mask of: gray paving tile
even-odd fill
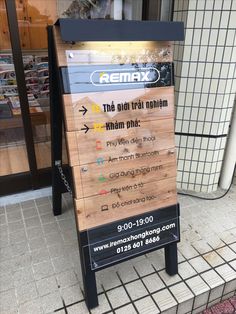
[[[122,263],[121,264],[116,266],[117,270],[118,273],[123,283],[125,283],[129,282],[138,278],[138,276],[131,262],[129,261]]]
[[[9,260],[0,261],[0,275],[10,272],[14,269],[14,259],[9,259],[11,260],[7,259]]]
[[[158,272],[159,275],[163,281],[167,286],[169,286],[181,281],[181,279],[179,275],[177,274],[172,276],[168,275],[166,271],[165,270],[161,270],[163,271]]]
[[[26,232],[28,239],[32,239],[37,238],[41,236],[43,236],[43,231],[41,227],[42,226],[39,226],[35,227],[27,228]]]
[[[23,268],[27,267],[31,265],[31,257],[30,253],[27,253],[22,255],[16,256],[14,257],[12,263],[12,270],[15,271],[21,268]]]
[[[153,298],[154,298],[158,306],[161,311],[161,313],[174,307],[178,304],[171,294],[168,289],[164,289],[164,290],[158,292],[154,294],[153,293]]]
[[[123,287],[119,287],[117,288],[116,288],[107,292],[107,295],[110,301],[113,308],[116,308],[121,306],[125,304],[130,302],[130,300],[124,288]]]
[[[160,312],[163,314],[176,314],[177,312],[177,306],[173,306],[175,307],[172,307],[167,310]]]
[[[156,274],[151,274],[153,275],[148,275],[148,276],[143,278],[143,281],[145,285],[150,293],[156,292],[161,289],[165,287],[165,285],[158,275]]]
[[[71,227],[71,230],[62,232],[61,234],[63,239],[63,242],[66,244],[77,243],[77,238],[76,229],[75,227]]]
[[[201,274],[201,276],[203,279],[210,287],[212,289],[216,287],[224,284],[224,280],[212,269],[213,270],[206,271],[205,273]]]
[[[40,227],[41,223],[39,217],[35,216],[35,217],[28,218],[24,220],[25,222],[26,227],[27,229],[29,228],[36,227]]]
[[[227,244],[231,244],[231,243],[235,242],[235,235],[230,232],[232,231],[227,230],[223,232],[220,235],[221,240]],[[231,221],[229,221],[228,224],[229,226],[231,223]],[[234,226],[233,224],[232,227]]]
[[[215,235],[208,236],[207,241],[210,246],[214,249],[217,249],[224,246],[225,244],[218,236],[214,234]]]
[[[50,204],[50,201],[48,197],[43,197],[41,198],[36,198],[35,201],[36,205],[39,206],[46,204]]]
[[[209,245],[205,240],[199,240],[192,243],[192,244],[195,249],[201,254],[204,254],[208,252],[212,251],[212,249]]]
[[[45,235],[46,242],[48,246],[56,245],[60,243],[62,243],[63,240],[62,239],[61,234],[57,231],[58,232],[53,232]]]
[[[0,225],[3,225],[7,223],[6,219],[6,215],[5,214],[1,214],[0,217]]]
[[[200,254],[193,248],[194,247],[186,243],[183,245],[178,245],[178,248],[181,254],[187,259],[189,259],[197,256]]]
[[[235,270],[236,270],[236,260],[235,260],[233,261],[232,261],[229,263],[231,267]]]
[[[52,211],[51,204],[48,203],[38,206],[37,207],[40,217],[42,215],[48,214],[52,214]]]
[[[236,254],[236,242],[231,244],[229,246]]]
[[[16,204],[10,204],[5,206],[6,212],[10,212],[15,211],[21,209],[21,208],[19,203],[14,203]]]
[[[24,229],[21,230],[13,233],[10,233],[9,235],[9,239],[11,244],[14,244],[22,242],[26,242],[27,240],[27,238],[26,233]]]
[[[69,232],[74,224],[72,219],[65,219],[63,220],[58,221],[59,227],[62,232],[65,232],[69,230]]]
[[[67,306],[67,310],[68,314],[87,314],[89,313],[85,303],[84,301],[82,302],[81,302],[72,306],[68,307]]]
[[[219,266],[220,265],[226,262],[214,251],[208,253],[204,255],[203,254],[203,258],[213,267]]]
[[[189,262],[185,261],[187,262],[180,263],[178,266],[178,272],[180,276],[184,279],[186,279],[196,275],[197,273],[193,267],[189,264]]]
[[[8,246],[9,244],[9,242],[8,235],[4,236],[1,235],[0,242],[0,248],[3,248]]]
[[[57,244],[57,245],[48,246],[49,253],[52,259],[62,256],[67,256],[65,248],[65,246],[61,244]]]
[[[12,254],[12,256],[22,256],[23,254],[27,254],[29,251],[29,247],[27,242],[22,242],[18,243],[15,243],[15,244],[11,246]]]
[[[22,221],[22,215],[20,210],[17,211],[12,212],[8,212],[7,215],[7,219],[8,223],[13,222]]]
[[[58,290],[58,285],[55,276],[51,276],[40,280],[36,281],[36,284],[39,295],[42,296],[46,295]]]
[[[227,246],[223,247],[219,249],[216,251],[224,260],[228,262],[234,259],[236,259],[236,253]]]
[[[46,261],[41,263],[33,265],[34,272],[34,276],[36,280],[39,280],[45,278],[49,276],[54,275],[54,270],[51,261]]]
[[[54,222],[48,223],[43,225],[43,230],[45,235],[52,233],[59,232],[59,227],[57,223],[56,222],[55,220]]]
[[[33,198],[32,200],[28,200],[20,203],[21,205],[22,210],[24,210],[30,208],[35,207],[35,202]]]
[[[1,292],[12,289],[14,288],[14,284],[13,279],[11,272],[7,273],[0,274],[0,292]]]
[[[105,295],[106,294],[102,294],[98,296],[99,305],[100,306],[96,308],[91,310],[91,313],[94,314],[98,314],[107,312],[112,309],[111,308]]]
[[[121,285],[121,282],[118,277],[114,269],[109,268],[98,272],[96,276],[98,284],[103,286],[105,290],[107,290]]]
[[[60,289],[60,293],[66,305],[69,305],[75,303],[84,299],[84,297],[81,291],[79,284],[77,284],[75,285],[63,288]],[[100,303],[99,306],[100,308]]]
[[[4,206],[0,206],[0,215],[5,214],[5,207]]]
[[[36,216],[38,216],[38,212],[36,208],[34,207],[30,208],[28,208],[23,210],[23,218],[25,219],[30,218]]]
[[[31,251],[42,249],[46,249],[46,241],[44,237],[42,236],[35,238],[29,240],[29,246]]]
[[[40,298],[39,298],[32,300],[24,303],[24,304],[19,305],[19,314],[43,314],[43,309],[41,305],[41,301]]]
[[[154,272],[154,269],[151,263],[147,258],[144,258],[139,261],[135,262],[132,261],[132,263],[134,267],[138,273],[140,277],[141,277],[145,276]]]
[[[15,292],[15,289],[11,289],[6,291],[0,292],[0,297],[1,311],[5,311],[7,312],[13,310],[15,310],[17,308],[17,304]]]
[[[21,286],[17,286],[16,291],[18,303],[21,304],[26,303],[24,302],[32,301],[32,300],[37,298],[38,297],[38,293],[37,291],[35,282],[31,282]]]
[[[196,276],[192,278],[187,280],[186,279],[186,283],[193,293],[194,293],[195,297],[193,308],[197,308],[205,304],[207,304],[210,288],[209,287],[203,280],[200,276]]]
[[[189,261],[189,262],[195,270],[199,273],[203,272],[210,269],[212,267],[200,256],[194,258],[190,260]]]
[[[42,224],[44,225],[49,223],[53,223],[55,220],[55,216],[54,218],[52,211],[51,213],[45,214],[40,216]]]
[[[148,297],[143,298],[140,300],[134,302],[135,305],[137,309],[139,314],[148,314],[153,313],[151,314],[156,314],[160,313],[159,309],[158,309],[156,304],[154,302],[150,296],[146,296]]]
[[[50,258],[49,253],[47,248],[40,248],[42,249],[38,249],[31,252],[32,264],[38,264],[49,260]]]
[[[206,305],[205,305],[203,306],[202,306],[198,308],[193,310],[191,314],[199,314],[203,312],[206,308]]]
[[[165,268],[165,264],[164,251],[162,248],[161,250],[159,250],[152,252],[148,254],[147,253],[147,257],[151,264],[152,265],[154,266],[156,270],[163,270]]]
[[[116,310],[115,313],[116,314],[128,314],[126,313],[133,314],[137,314],[137,312],[132,304],[128,304],[130,305],[127,305]]]
[[[182,302],[178,305],[177,310],[177,314],[190,314],[192,313],[193,301],[193,297],[192,299]]]
[[[24,285],[30,282],[34,281],[34,277],[33,272],[31,265],[29,265],[29,266],[25,268],[21,268],[13,272],[13,278],[14,284],[16,287]]]
[[[233,268],[226,264],[219,266],[215,268],[215,270],[224,280],[226,282],[236,279],[236,272]]]
[[[13,257],[12,248],[11,246],[7,246],[5,247],[0,249],[0,260],[1,262],[12,258]]]
[[[132,300],[136,300],[149,294],[147,290],[141,281],[142,280],[137,280],[133,282],[125,285],[126,289],[127,289],[128,293]]]
[[[211,301],[210,300],[207,306],[207,308],[210,308],[216,304],[220,303],[221,301],[221,297],[218,298]]]
[[[71,262],[68,258],[64,257],[59,257],[57,258],[53,258],[52,261],[55,272],[55,273],[59,273],[67,270],[70,270],[73,266]]]
[[[236,288],[236,279],[233,280],[229,281],[228,281],[225,286],[223,292],[224,295],[228,295],[233,292],[234,295]],[[230,295],[229,297],[231,297]]]
[[[62,288],[65,287],[74,285],[79,282],[76,276],[74,271],[73,270],[69,270],[64,272],[57,274],[56,276],[58,285]]]
[[[211,289],[210,293],[209,300],[208,299],[209,303],[210,303],[215,300],[222,297],[224,289],[224,285],[220,285],[218,286],[214,287],[216,288]]]
[[[182,283],[177,283],[177,284],[169,288],[175,297],[178,302],[178,303],[182,303],[186,301],[194,298],[194,296],[193,294],[184,282],[180,282]],[[191,310],[190,308],[189,310],[185,312],[187,312]]]
[[[24,221],[16,221],[18,222],[14,222],[8,223],[8,227],[9,233],[13,233],[16,232],[25,228],[23,222]]]
[[[45,313],[48,313],[53,312],[58,309],[63,307],[63,303],[60,295],[59,292],[54,292],[47,295],[41,297],[41,304]]]

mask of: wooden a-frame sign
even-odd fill
[[[82,20],[60,19],[54,27],[48,27],[51,95],[52,140],[53,192],[53,208],[55,216],[61,213],[61,200],[63,172],[62,165],[62,121],[64,126],[73,192],[77,230],[86,302],[89,309],[98,305],[95,272],[101,269],[131,258],[164,247],[167,272],[172,275],[177,273],[177,243],[179,239],[179,208],[176,189],[176,162],[174,136],[174,85],[172,40],[183,40],[183,24],[179,22],[128,21]]]

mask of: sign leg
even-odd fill
[[[91,268],[89,261],[89,252],[88,247],[82,249],[83,255],[82,257],[81,255],[81,261],[83,280],[85,297],[85,301],[88,308],[88,309],[92,309],[98,306],[98,300],[97,291],[96,280],[95,271],[92,271]]]
[[[166,271],[170,276],[174,275],[178,273],[178,265],[177,248],[177,243],[170,243],[172,244],[168,244],[165,248],[165,261]]]

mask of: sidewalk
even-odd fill
[[[163,250],[156,251],[98,272],[96,276],[99,295],[99,307],[91,311],[92,314],[106,314],[110,313],[125,314],[139,313],[143,314],[172,313],[199,313],[223,300],[230,299],[203,313],[235,313],[227,311],[235,307],[236,275],[236,188],[235,184],[226,197],[215,201],[206,201],[184,196],[179,196],[181,215],[181,242],[178,246],[179,254],[179,274],[172,277],[168,276],[164,269],[164,257]],[[16,203],[0,207],[0,313],[4,314],[69,313],[85,314],[89,313],[85,305],[79,261],[79,256],[72,201],[69,195],[65,193],[63,201],[63,215],[53,217],[51,206],[51,196],[46,196],[24,201],[15,196]],[[2,198],[0,205],[6,199]],[[220,310],[224,305],[224,311]]]

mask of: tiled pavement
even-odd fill
[[[236,186],[234,186],[225,198],[214,201],[206,201],[184,196],[179,197],[181,208],[181,242],[178,246],[179,252],[179,274],[172,277],[168,276],[164,269],[164,258],[163,249],[100,271],[96,273],[99,296],[99,307],[91,311],[92,314],[112,313],[121,314],[141,313],[145,314],[168,313],[198,313],[236,294]],[[52,215],[51,202],[50,196],[19,202],[12,205],[0,206],[0,314],[6,314],[18,313],[22,314],[53,313],[73,313],[82,314],[89,313],[85,305],[82,286],[74,216],[70,196],[65,193],[63,201],[63,215],[55,217]],[[226,308],[232,310],[236,302],[235,297],[229,301],[225,301]],[[209,313],[235,313],[220,310],[216,305]]]

